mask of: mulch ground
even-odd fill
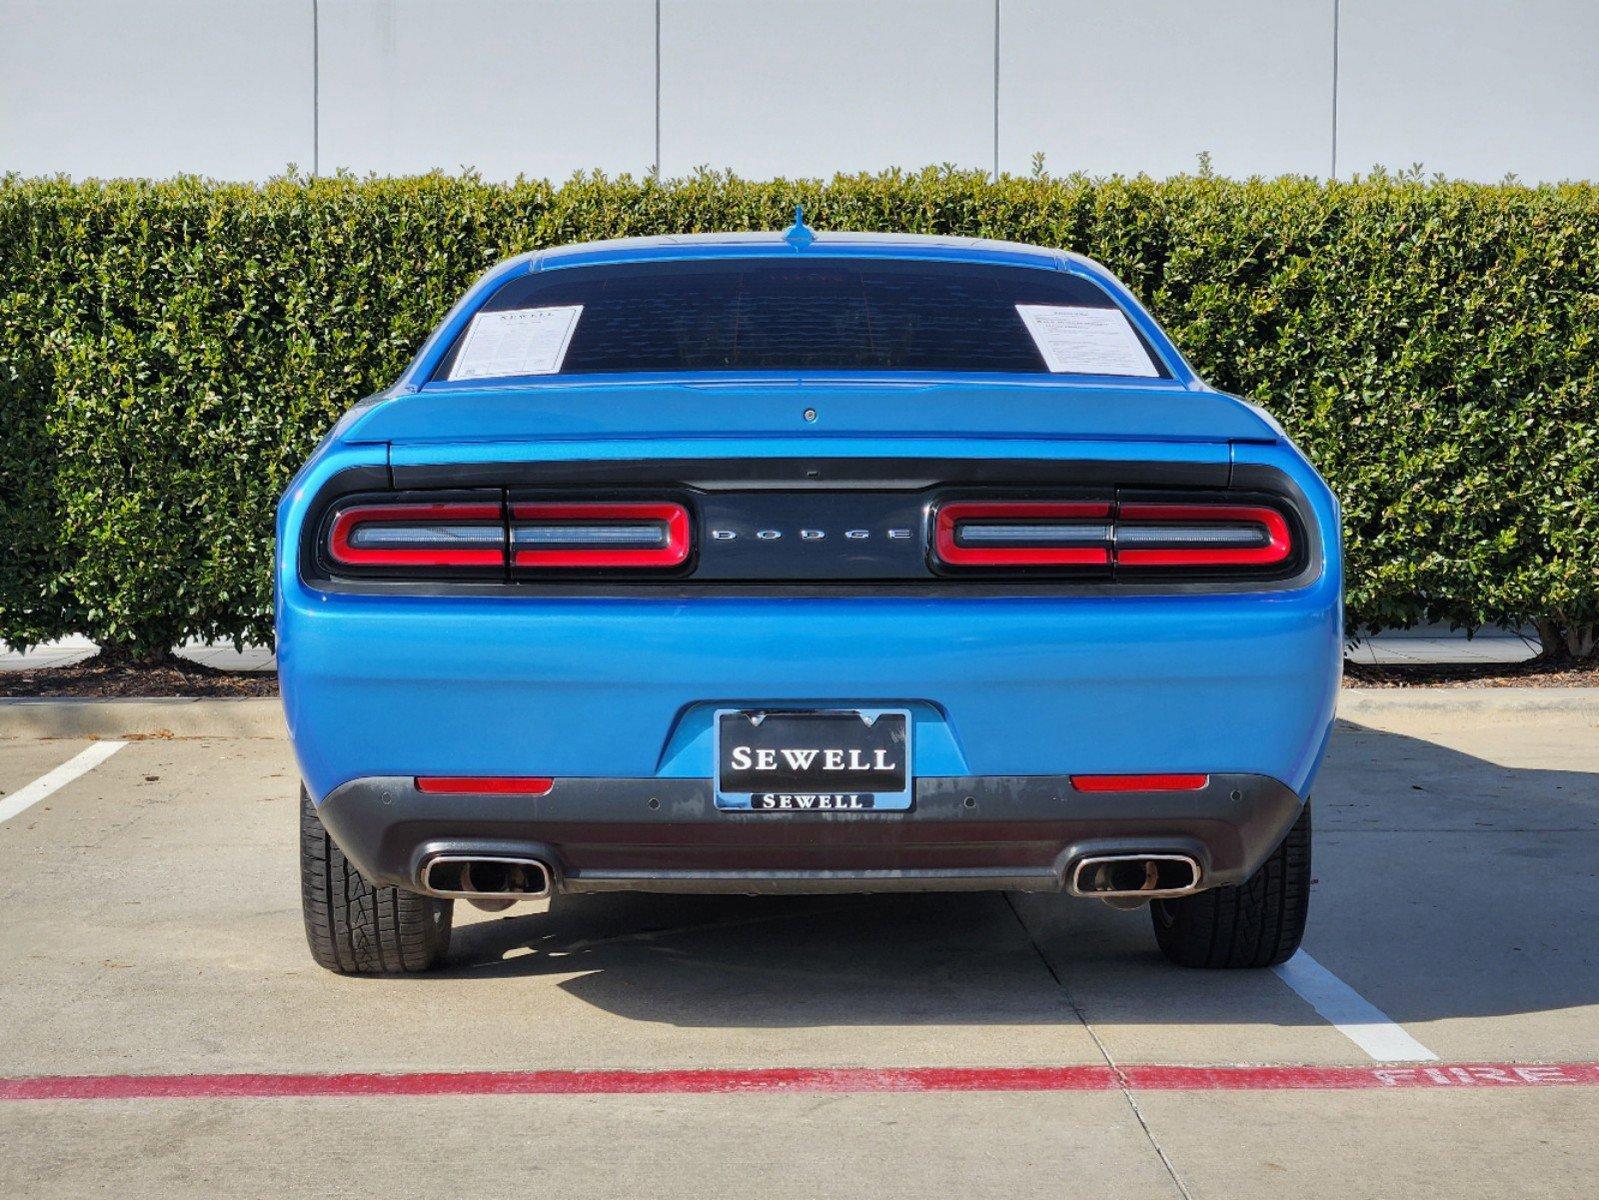
[[[80,663],[41,670],[0,671],[0,697],[62,698],[237,697],[271,697],[279,694],[276,671],[247,672],[218,670],[179,658],[158,666],[135,666],[124,663],[103,663],[96,657]]]
[[[275,671],[245,672],[218,670],[179,658],[158,666],[133,666],[90,659],[82,663],[49,669],[0,672],[0,697],[57,698],[214,697],[273,697],[279,693]],[[1346,662],[1343,681],[1345,687],[1407,688],[1412,687],[1599,687],[1599,663],[1553,665],[1534,662],[1519,664],[1396,665],[1374,666]]]
[[[1494,663],[1466,664],[1389,665],[1377,666],[1345,662],[1343,686],[1376,688],[1447,687],[1487,688],[1502,687],[1599,687],[1599,662],[1552,664],[1534,661],[1512,664]]]

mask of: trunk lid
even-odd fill
[[[829,382],[792,379],[714,383],[651,379],[624,383],[544,382],[488,387],[440,385],[380,398],[352,414],[340,437],[347,442],[430,443],[732,438],[1016,439],[1212,443],[1280,440],[1277,426],[1255,407],[1232,396],[1175,384],[1099,385],[1075,381]]]

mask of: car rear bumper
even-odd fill
[[[907,709],[914,717],[911,768],[918,779],[1219,771],[1266,776],[1308,795],[1333,722],[1343,648],[1337,505],[1302,457],[1287,446],[1159,442],[1027,442],[1024,461],[1014,440],[963,438],[936,445],[893,439],[829,440],[828,457],[814,461],[785,441],[652,442],[605,448],[586,444],[337,446],[297,480],[280,513],[277,648],[285,715],[303,780],[318,804],[352,781],[406,775],[477,775],[702,780],[713,772],[713,714],[723,708]],[[367,488],[534,482],[523,470],[615,482],[620,466],[689,480],[721,496],[757,480],[825,470],[831,484],[881,476],[906,487],[922,478],[1025,480],[1180,476],[1186,485],[1254,487],[1262,471],[1290,491],[1318,545],[1305,578],[1216,591],[1010,581],[991,587],[960,583],[702,587],[690,581],[618,591],[591,585],[431,589],[410,584],[337,588],[308,581],[297,548],[328,480],[361,470]]]
[[[357,868],[373,882],[416,890],[427,860],[440,854],[504,855],[538,859],[549,866],[555,892],[630,890],[751,893],[925,890],[1065,890],[1075,863],[1087,855],[1180,853],[1198,863],[1201,887],[1235,884],[1248,877],[1275,848],[1300,814],[1303,800],[1287,785],[1261,774],[1212,774],[1203,789],[1178,792],[1080,793],[1065,776],[943,776],[918,779],[910,812],[754,813],[717,810],[710,780],[689,778],[570,778],[557,780],[543,796],[422,793],[408,776],[365,777],[337,787],[318,808],[324,826]]]

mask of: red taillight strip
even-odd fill
[[[373,523],[396,529],[413,528],[419,541],[432,540],[439,535],[429,533],[429,529],[454,522],[503,522],[502,510],[498,503],[356,504],[337,513],[329,534],[329,556],[340,565],[360,567],[503,567],[505,560],[503,529],[498,544],[492,547],[456,547],[443,540],[437,545],[416,547],[358,546],[351,542],[357,527]]]
[[[1081,792],[1198,791],[1208,786],[1209,776],[1205,774],[1182,774],[1159,773],[1155,774],[1075,775],[1070,776],[1074,789]]]
[[[418,791],[426,793],[471,794],[507,794],[546,795],[553,787],[553,779],[545,777],[471,777],[449,776],[418,776],[415,780]]]
[[[1286,562],[1292,551],[1292,539],[1286,519],[1275,509],[1260,505],[1234,506],[1199,504],[1123,504],[1117,524],[1118,533],[1130,523],[1143,530],[1157,530],[1163,521],[1184,525],[1234,523],[1246,523],[1264,528],[1266,544],[1246,547],[1205,546],[1148,548],[1116,547],[1116,563],[1128,566],[1268,566]],[[1182,541],[1183,529],[1173,527],[1171,541]]]
[[[946,564],[957,566],[1062,565],[1108,565],[1110,561],[1109,545],[993,546],[976,547],[959,545],[957,537],[958,523],[973,520],[998,520],[1036,523],[1045,526],[1065,520],[1105,520],[1110,514],[1109,503],[1053,502],[953,502],[938,508],[935,530],[935,545],[938,558]],[[1104,535],[1090,528],[1084,533],[1096,539]]]
[[[583,569],[672,568],[686,562],[691,548],[689,517],[685,506],[671,502],[579,503],[519,503],[512,506],[512,522],[571,523],[575,529],[585,524],[603,525],[609,522],[661,522],[666,532],[662,545],[636,548],[622,548],[601,544],[591,548],[571,546],[548,549],[514,548],[512,555],[513,566],[525,567]]]

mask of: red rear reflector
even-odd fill
[[[1123,775],[1074,775],[1070,776],[1073,787],[1078,791],[1087,792],[1198,791],[1208,786],[1209,776],[1205,774],[1127,774]]]
[[[1279,511],[1262,505],[1234,506],[1203,504],[1134,504],[1121,505],[1116,534],[1116,562],[1128,566],[1269,566],[1286,562],[1292,551],[1292,539],[1286,519]]]
[[[939,560],[952,566],[1108,565],[1110,561],[1110,504],[1089,502],[951,502],[938,509],[934,542]]]
[[[503,567],[505,558],[503,516],[498,503],[356,504],[337,513],[330,530],[328,552],[335,564],[357,567]]]
[[[420,792],[429,793],[515,794],[540,795],[548,793],[553,787],[553,779],[542,777],[480,777],[435,776],[431,777],[416,777],[416,787]]]
[[[574,502],[570,503],[519,503],[512,506],[512,563],[519,567],[579,569],[666,569],[681,565],[689,556],[691,546],[689,516],[683,505],[671,502]]]

